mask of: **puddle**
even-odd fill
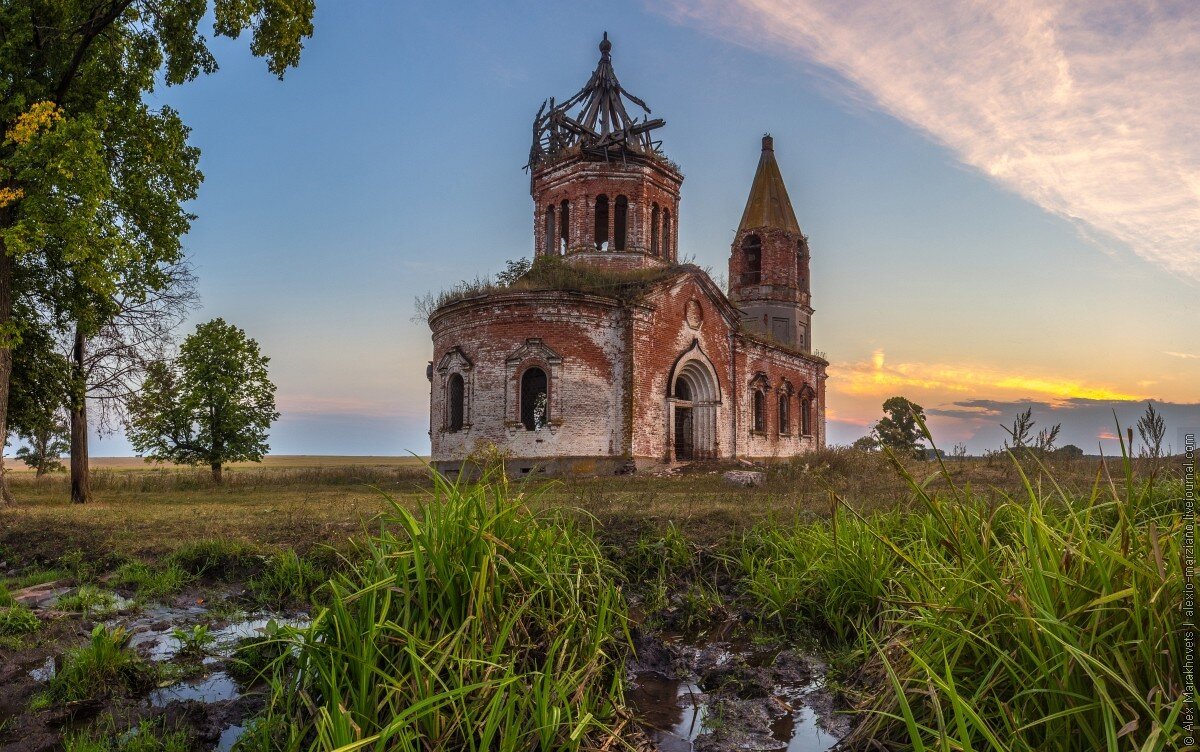
[[[209,613],[204,607],[199,605],[180,608],[154,607],[133,621],[117,620],[110,622],[109,626],[124,626],[132,632],[131,646],[145,657],[155,661],[161,661],[173,659],[181,647],[173,632],[176,627],[186,629],[209,620]],[[308,624],[307,617],[260,613],[250,615],[218,627],[209,627],[213,641],[207,648],[212,655],[203,662],[208,665],[230,656],[239,640],[263,635],[268,624],[273,621],[281,625],[299,627]]]
[[[56,662],[54,656],[49,656],[43,663],[28,672],[29,677],[35,681],[40,682],[47,682],[51,680],[56,672]]]
[[[832,700],[822,685],[825,666],[808,655],[779,647],[765,648],[731,637],[729,628],[690,641],[678,635],[638,638],[636,662],[629,667],[632,686],[625,697],[659,752],[720,752],[724,750],[774,750],[790,752],[824,752],[833,748],[848,729],[848,719],[834,714]]]
[[[645,726],[660,752],[690,752],[693,748],[693,742],[704,729],[703,723],[707,706],[707,700],[697,685],[668,677],[656,671],[646,671],[635,674],[636,688],[627,694],[627,699],[637,711],[639,719]]]
[[[212,703],[236,699],[241,693],[235,681],[226,672],[218,671],[207,676],[189,680],[164,688],[157,689],[151,692],[147,699],[152,707],[161,708],[174,701],[198,701],[204,703]]]
[[[245,727],[241,725],[233,725],[223,729],[213,752],[230,752],[236,742],[240,740],[245,731]]]

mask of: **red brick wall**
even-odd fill
[[[825,443],[825,366],[823,362],[790,353],[744,337],[738,337],[735,369],[739,376],[738,424],[741,435],[738,440],[740,456],[750,458],[773,458],[790,456],[823,447]],[[757,375],[765,374],[765,423],[763,432],[753,431],[753,392]],[[779,431],[778,397],[785,379],[792,387],[789,435],[781,435]],[[801,434],[800,395],[806,385],[815,396],[810,436]]]
[[[677,259],[678,215],[682,174],[660,161],[598,162],[575,156],[536,168],[531,181],[531,192],[534,202],[534,223],[535,255],[557,254],[558,248],[546,248],[545,217],[548,206],[555,206],[556,226],[562,200],[569,201],[569,234],[566,252],[595,251],[596,197],[603,194],[609,199],[608,225],[609,249],[614,250],[616,199],[623,194],[628,200],[625,251],[651,254],[652,207],[657,204],[660,210],[658,251],[652,254],[670,261]],[[663,211],[669,211],[671,218],[668,248],[663,249]]]
[[[575,457],[622,456],[626,421],[621,375],[624,359],[623,310],[611,301],[566,292],[499,294],[483,300],[456,304],[440,311],[431,319],[434,349],[431,397],[431,447],[434,461],[460,460],[484,443],[497,444],[515,457],[543,458],[561,456]],[[519,380],[524,368],[535,363],[549,373],[549,427],[530,432],[519,424]],[[444,356],[457,346],[473,364],[464,377],[468,391],[467,427],[457,432],[447,430],[444,384],[449,375],[438,370]],[[513,364],[506,361],[527,347],[530,337],[542,342]],[[562,362],[549,363],[541,350],[554,352]]]
[[[730,327],[725,318],[726,312],[713,301],[708,291],[692,275],[679,278],[674,284],[655,289],[645,302],[654,309],[635,317],[632,351],[634,355],[633,414],[633,453],[636,458],[664,461],[671,457],[668,397],[673,365],[695,342],[711,362],[721,397],[716,419],[716,450],[719,457],[732,457],[732,401],[730,361]],[[699,329],[693,329],[685,320],[688,301],[695,301],[701,313]]]

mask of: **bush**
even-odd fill
[[[155,685],[155,671],[129,647],[131,635],[122,628],[108,629],[103,625],[97,625],[93,630],[88,644],[67,653],[60,668],[51,679],[45,697],[52,702],[71,702],[148,690]]]
[[[27,634],[37,631],[41,625],[39,618],[28,608],[18,605],[0,607],[0,636],[15,636]]]
[[[254,725],[254,740],[274,746],[298,746],[307,737],[326,750],[372,739],[375,748],[404,751],[429,749],[429,739],[441,749],[486,749],[501,752],[578,750],[602,737],[620,705],[624,680],[617,635],[623,634],[626,617],[612,569],[593,538],[561,515],[535,516],[517,500],[510,499],[506,483],[463,487],[438,482],[435,500],[422,506],[418,517],[393,502],[380,533],[361,544],[350,556],[350,565],[329,582],[330,605],[317,611],[309,628],[287,631],[297,659],[295,674],[273,671],[271,699],[265,715]],[[306,698],[319,698],[315,709]]]
[[[109,582],[113,586],[130,588],[143,598],[159,598],[179,592],[194,579],[178,562],[172,561],[163,566],[155,567],[139,562],[126,563],[119,568]]]
[[[269,558],[263,571],[247,583],[248,588],[255,601],[264,606],[276,608],[283,608],[293,604],[310,602],[312,595],[325,580],[327,576],[308,561],[290,549]]]
[[[291,645],[286,628],[272,620],[267,623],[263,636],[251,636],[239,640],[233,652],[233,656],[226,666],[227,673],[245,688],[252,685],[260,679],[269,675],[269,670],[287,654]]]
[[[183,572],[196,577],[204,577],[210,580],[231,580],[241,578],[261,565],[262,557],[258,549],[244,542],[227,539],[209,539],[186,544],[168,556],[165,562],[167,566],[178,566]]]
[[[1184,732],[1178,716],[1184,702],[1173,688],[1184,650],[1174,630],[1183,585],[1178,483],[1136,482],[1127,460],[1124,487],[1096,485],[1088,494],[1070,494],[1056,487],[1051,495],[1028,485],[1024,498],[990,502],[960,490],[946,473],[947,497],[939,497],[908,476],[918,512],[862,516],[843,506],[831,521],[780,529],[762,525],[747,536],[740,557],[745,587],[761,615],[791,625],[819,625],[830,630],[840,645],[863,645],[871,656],[862,670],[872,694],[866,718],[849,741],[915,749],[984,749],[1018,752],[1035,750],[1176,749]]]
[[[116,599],[113,593],[101,590],[91,585],[83,585],[74,592],[60,597],[55,604],[61,610],[78,612],[88,616],[95,614],[106,614],[116,609]]]

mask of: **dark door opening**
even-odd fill
[[[676,406],[675,411],[674,440],[675,459],[679,461],[695,459],[694,442],[693,408]]]

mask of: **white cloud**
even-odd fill
[[[1183,277],[1200,280],[1200,58],[1200,6],[1192,0],[925,0],[919,2],[798,0],[668,0],[667,14],[749,47],[774,49],[825,66],[861,89],[855,93],[948,146],[964,162],[978,168],[1040,206],[1128,244],[1138,255]]]
[[[1164,351],[1164,354],[1177,358],[1184,359],[1200,359],[1200,354],[1187,353],[1171,351]]]

